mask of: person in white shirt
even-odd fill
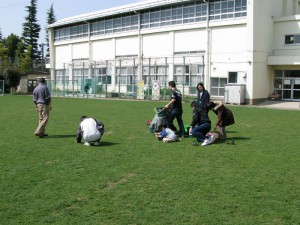
[[[99,145],[100,140],[102,136],[104,133],[104,126],[103,122],[93,118],[89,118],[86,116],[82,116],[80,119],[81,122],[77,131],[76,138],[77,143],[81,143],[81,139],[83,138],[85,142],[84,145],[88,146],[93,145],[95,146]]]

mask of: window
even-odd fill
[[[116,67],[116,84],[126,85],[135,84],[136,82],[137,67],[134,67],[131,66],[127,67]]]
[[[285,38],[285,44],[299,44],[300,42],[300,36],[299,34],[297,35],[286,35]]]
[[[237,81],[238,73],[236,72],[229,72],[228,77],[228,83],[237,83]]]
[[[211,87],[210,94],[213,96],[224,96],[225,85],[227,81],[227,78],[211,78]]]

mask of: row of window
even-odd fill
[[[296,35],[296,34],[292,35],[286,35],[285,38],[285,44],[300,44],[300,34]]]
[[[209,20],[219,20],[238,17],[243,17],[247,16],[247,0],[214,0],[209,2],[209,10],[207,10],[207,4],[202,1],[193,1],[186,3],[146,10],[139,13],[140,17],[135,13],[108,18],[90,22],[90,24],[85,23],[61,28],[56,28],[54,31],[54,35],[55,41],[58,41],[84,37],[98,35],[102,35],[140,29],[169,26],[174,25],[199,22],[207,20],[207,11],[209,11]]]

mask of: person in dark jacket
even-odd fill
[[[80,123],[79,127],[77,131],[76,138],[77,143],[81,143],[81,139],[83,138],[85,142],[85,144],[83,145],[89,146],[92,144],[95,146],[99,145],[100,140],[102,136],[104,133],[104,126],[103,122],[93,118],[89,118],[86,116],[82,116],[80,119]]]
[[[196,137],[198,142],[204,142],[207,137],[206,136],[209,131],[210,131],[211,127],[211,122],[205,109],[202,108],[197,105],[197,102],[193,101],[191,104],[191,106],[193,110],[193,114],[192,121],[190,125],[189,133],[193,134],[191,135],[195,137]]]
[[[184,137],[184,124],[182,118],[183,111],[182,106],[182,95],[180,91],[176,88],[176,85],[174,81],[170,81],[169,84],[169,88],[171,92],[171,100],[163,107],[165,111],[166,109],[167,111],[167,115],[166,119],[167,127],[173,130],[177,130],[175,129],[173,122],[176,117],[178,123],[179,129],[179,137],[182,138]]]
[[[210,95],[209,93],[205,88],[203,84],[204,83],[198,83],[197,86],[197,103],[198,107],[200,107],[206,109],[207,112],[207,114],[209,110],[207,110],[207,105],[210,100]]]
[[[47,86],[46,87],[46,82],[45,78],[39,78],[39,83],[37,87],[33,90],[33,102],[35,105],[36,110],[39,114],[39,124],[37,128],[34,133],[37,136],[41,138],[48,136],[49,135],[45,133],[45,129],[48,122],[50,111],[52,109],[51,102],[51,95],[49,90]]]
[[[225,127],[231,125],[235,123],[234,117],[232,111],[226,107],[224,105],[221,101],[216,101],[212,102],[209,102],[206,109],[211,110],[218,116],[214,129],[216,130],[218,126],[219,128],[219,138],[223,140],[226,140],[227,138]]]

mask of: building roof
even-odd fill
[[[48,25],[48,28],[53,28],[76,23],[85,22],[95,19],[102,18],[109,16],[113,16],[115,15],[133,12],[137,12],[141,10],[157,7],[162,6],[173,4],[175,3],[186,2],[191,1],[189,0],[145,0],[143,1],[138,1],[140,2],[125,5],[111,8],[90,13],[83,14],[76,16],[70,17],[56,21],[55,23]]]

